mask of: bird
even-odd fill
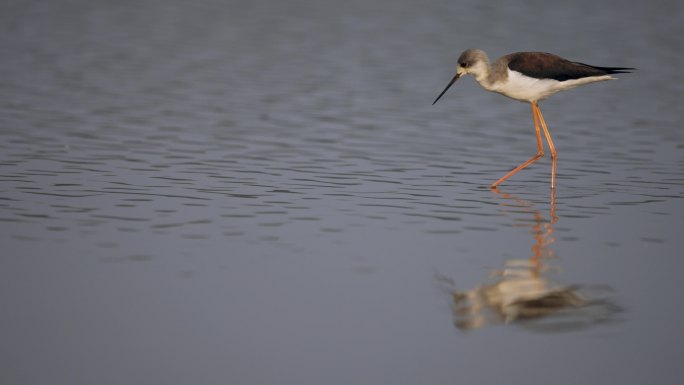
[[[493,189],[521,170],[533,163],[545,155],[541,136],[540,125],[547,142],[552,159],[551,188],[555,190],[557,152],[538,103],[558,92],[570,89],[582,85],[603,81],[617,79],[610,75],[621,73],[629,73],[636,69],[627,67],[601,67],[568,60],[554,54],[543,52],[516,52],[500,57],[490,65],[489,57],[484,51],[477,49],[467,49],[458,57],[456,74],[432,104],[434,105],[461,76],[473,75],[478,83],[486,90],[498,93],[518,101],[530,103],[532,111],[536,135],[537,151],[535,155],[506,174],[491,185]]]

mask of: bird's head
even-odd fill
[[[468,49],[459,56],[457,63],[456,74],[448,84],[446,87],[435,100],[433,106],[461,76],[472,74],[478,79],[488,72],[489,60],[485,52],[481,50],[473,49]]]
[[[472,74],[477,76],[488,71],[489,63],[488,57],[484,51],[476,49],[468,49],[459,56],[457,63],[457,74],[465,75],[466,74]]]

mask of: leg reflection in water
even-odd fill
[[[449,290],[452,300],[455,326],[462,330],[476,329],[489,324],[514,322],[534,327],[536,321],[557,317],[553,323],[536,324],[540,329],[545,328],[549,330],[574,329],[612,320],[620,309],[605,299],[590,299],[579,286],[565,286],[550,280],[549,275],[558,268],[551,266],[550,261],[556,258],[550,246],[555,242],[553,225],[559,220],[556,214],[555,191],[552,189],[551,206],[548,219],[530,202],[512,196],[494,189],[495,193],[505,201],[501,205],[504,212],[518,216],[516,220],[521,226],[529,227],[534,239],[531,257],[524,259],[510,259],[505,262],[503,269],[494,272],[492,282],[467,291]],[[518,218],[522,214],[526,218]]]

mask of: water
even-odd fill
[[[684,7],[676,1],[629,5],[574,2],[528,4],[437,1],[266,1],[6,2],[0,5],[0,231],[1,383],[50,383],[283,384],[604,383],[681,383],[681,288],[684,169],[681,100]],[[550,160],[546,157],[493,191],[486,186],[536,151],[530,107],[484,91],[470,78],[461,79],[436,106],[429,105],[453,74],[458,53],[471,46],[487,50],[492,57],[519,50],[543,50],[595,65],[638,67],[638,72],[557,95],[541,105],[559,152],[557,192],[550,194]]]

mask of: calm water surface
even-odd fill
[[[684,268],[684,140],[681,111],[684,7],[677,1],[630,5],[571,2],[563,4],[459,1],[263,1],[5,2],[0,5],[0,260],[0,383],[7,384],[606,384],[682,383],[682,272]],[[638,72],[555,96],[541,105],[559,151],[557,192],[549,191],[550,161],[546,157],[493,191],[487,186],[536,151],[530,107],[481,90],[471,77],[459,81],[436,106],[429,105],[453,74],[458,53],[469,47],[484,48],[494,57],[518,50],[541,50],[597,65],[638,67]]]

